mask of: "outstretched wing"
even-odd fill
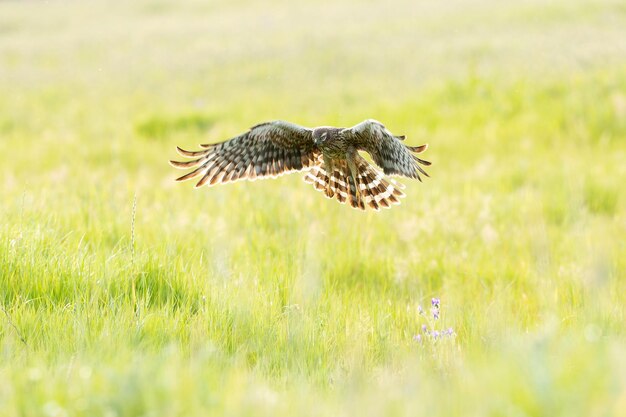
[[[403,144],[404,136],[395,136],[385,128],[383,124],[373,119],[369,119],[350,128],[345,129],[343,133],[348,140],[359,150],[369,153],[376,164],[388,175],[398,175],[412,178],[416,178],[421,181],[420,173],[428,177],[428,175],[419,164],[427,166],[432,164],[417,157],[413,153],[419,154],[426,150],[428,145],[424,145],[416,147],[411,147]]]
[[[206,184],[212,185],[245,179],[254,180],[258,178],[274,178],[285,173],[299,171],[316,164],[317,149],[313,141],[312,130],[284,121],[274,121],[254,126],[247,132],[229,140],[220,143],[199,145],[206,150],[194,151],[187,151],[177,147],[178,152],[185,157],[190,157],[195,159],[186,162],[170,161],[173,166],[180,169],[195,168],[192,172],[177,178],[178,182],[201,176],[196,188]]]

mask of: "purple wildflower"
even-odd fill
[[[454,328],[450,327],[444,329],[434,330],[435,324],[432,320],[437,320],[440,318],[441,308],[441,302],[439,298],[432,298],[430,311],[432,315],[433,319],[426,318],[427,324],[422,324],[420,328],[421,329],[419,333],[413,336],[413,340],[420,343],[428,342],[435,343],[440,339],[442,344],[444,340],[448,338],[455,338]],[[424,315],[425,313],[422,306],[418,304],[418,311],[420,315]]]
[[[440,299],[438,298],[432,298],[431,303],[431,307],[432,305],[431,311],[435,320],[439,319],[439,313],[440,303]]]

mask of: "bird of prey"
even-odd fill
[[[220,143],[200,145],[204,150],[189,151],[176,147],[180,155],[194,159],[185,162],[169,161],[173,166],[180,169],[195,168],[194,170],[178,178],[177,182],[199,177],[196,187],[225,183],[246,179],[275,178],[283,174],[299,171],[307,171],[304,180],[329,197],[343,203],[347,202],[354,208],[363,210],[367,207],[377,210],[400,203],[404,186],[385,176],[402,176],[421,180],[420,174],[429,176],[419,164],[427,166],[431,163],[415,156],[426,150],[427,145],[413,147],[403,144],[404,136],[395,136],[380,122],[370,119],[349,128],[327,127],[307,128],[284,121],[272,121],[256,125],[245,133]],[[367,152],[384,173],[377,171],[358,151]]]

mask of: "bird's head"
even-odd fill
[[[323,144],[329,139],[330,135],[329,129],[326,127],[320,127],[313,130],[313,140],[316,146],[319,146]]]

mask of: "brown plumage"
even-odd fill
[[[205,150],[187,151],[177,147],[179,154],[193,159],[187,162],[169,161],[174,167],[183,169],[194,168],[194,170],[178,178],[177,182],[199,177],[196,187],[246,179],[273,178],[286,173],[301,171],[308,171],[303,179],[330,198],[334,198],[343,203],[348,202],[352,207],[365,210],[366,206],[376,210],[400,203],[400,198],[405,196],[401,189],[405,187],[384,175],[397,175],[421,180],[420,174],[429,176],[419,164],[427,166],[431,163],[413,155],[425,152],[427,145],[412,147],[403,144],[404,136],[394,136],[380,122],[369,119],[350,128],[321,127],[309,129],[284,121],[275,121],[256,125],[247,132],[229,140],[214,144],[200,145]],[[379,172],[360,155],[359,151],[367,152],[384,173]]]

